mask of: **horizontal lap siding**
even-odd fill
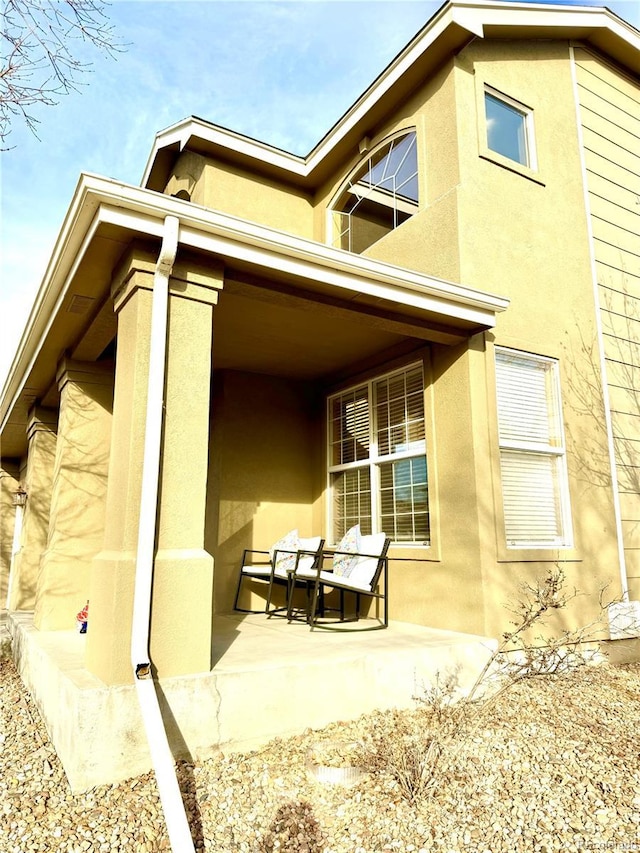
[[[620,498],[624,544],[629,577],[640,577],[640,84],[585,50],[576,49],[576,69],[592,228],[614,435],[618,468],[618,490]]]

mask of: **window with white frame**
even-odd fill
[[[332,206],[333,245],[356,253],[360,253],[411,217],[418,209],[418,176],[416,134],[414,130],[393,137],[366,156],[351,174],[338,198]]]
[[[533,114],[531,110],[518,102],[489,88],[485,88],[485,109],[487,140],[487,148],[523,166],[536,168],[533,140]]]
[[[557,360],[496,347],[496,376],[500,458],[506,539],[509,548],[539,548],[568,547],[571,543],[569,502],[564,435],[561,410],[558,365]]]
[[[373,380],[328,398],[328,462],[333,538],[337,542],[351,526],[360,523],[361,533],[384,532],[396,543],[429,544],[429,521],[423,374],[422,365],[418,364]]]

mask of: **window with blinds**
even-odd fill
[[[429,523],[423,375],[421,364],[382,377],[330,398],[328,402],[329,470],[333,540],[338,541],[350,527],[359,523],[363,534],[383,531],[397,543],[429,544]]]
[[[566,459],[560,401],[558,365],[556,360],[496,347],[496,376],[500,458],[505,526],[507,546],[515,548],[565,547],[570,545],[569,501]]]

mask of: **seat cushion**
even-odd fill
[[[320,580],[325,582],[329,585],[333,586],[337,583],[342,587],[356,591],[369,592],[371,591],[370,583],[361,583],[352,576],[348,577],[340,576],[336,576],[335,572],[321,571],[320,574]]]
[[[254,576],[269,577],[271,573],[271,568],[270,564],[259,564],[255,565],[244,565],[242,568],[242,574],[250,574]]]

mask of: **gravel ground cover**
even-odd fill
[[[340,765],[345,754],[357,765],[370,753],[374,740],[392,737],[393,723],[401,722],[405,732],[425,731],[425,710],[399,715],[375,714],[289,739],[277,739],[258,752],[225,755],[201,762],[178,762],[178,772],[196,847],[221,853],[411,853],[438,851],[445,853],[542,853],[595,850],[640,851],[640,665],[604,666],[585,668],[560,678],[523,683],[503,695],[482,715],[467,736],[448,745],[438,766],[438,779],[430,795],[414,807],[404,798],[389,768],[365,773],[354,785],[321,783],[309,770],[310,756],[329,765]],[[38,713],[10,661],[0,661],[0,852],[9,853],[36,851],[133,851],[141,853],[170,850],[153,773],[81,794],[72,794]]]

